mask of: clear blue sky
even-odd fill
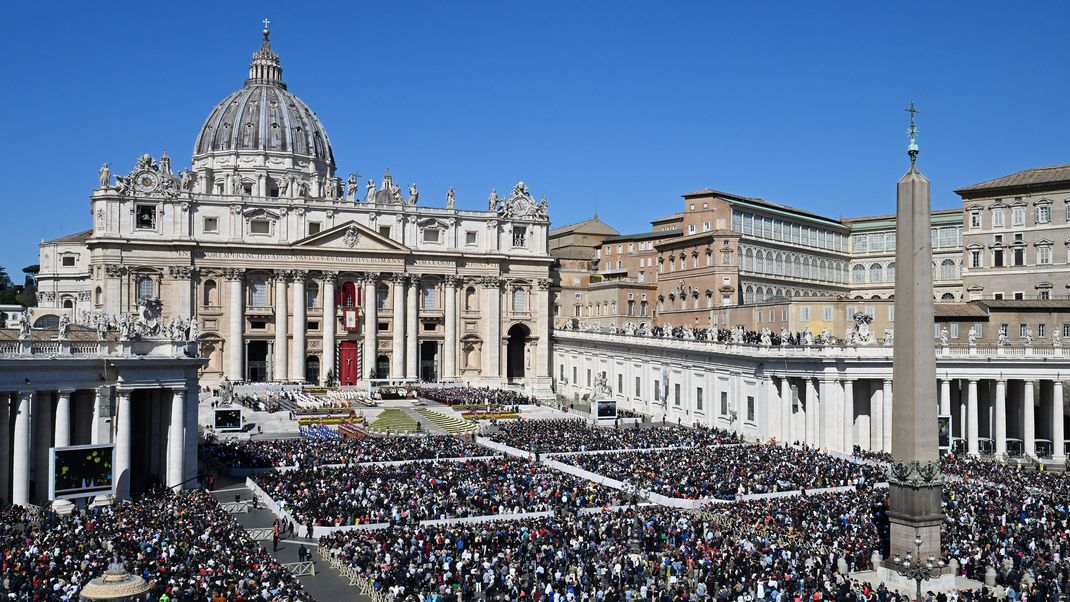
[[[838,217],[892,212],[895,182],[904,170],[908,102],[918,102],[922,170],[932,179],[935,208],[960,206],[952,189],[1029,167],[1070,162],[1066,31],[1070,10],[1066,3],[730,2],[347,2],[330,5],[277,1],[217,2],[5,2],[0,10],[3,81],[2,207],[6,225],[0,263],[14,273],[37,260],[37,242],[90,227],[88,196],[103,160],[125,174],[140,153],[169,150],[177,168],[188,163],[195,136],[214,104],[241,85],[260,36],[261,18],[268,17],[289,88],[311,105],[328,129],[342,176],[354,170],[378,180],[387,166],[402,184],[419,183],[422,203],[441,204],[447,187],[455,186],[460,207],[483,208],[492,186],[503,192],[523,178],[536,196],[547,195],[555,226],[578,221],[595,212],[624,233],[645,230],[649,219],[678,210],[681,194],[705,186],[767,199]]]

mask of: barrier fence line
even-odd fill
[[[314,562],[308,561],[302,561],[304,562],[283,563],[281,566],[291,571],[294,576],[315,576],[316,574]]]

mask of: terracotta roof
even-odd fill
[[[84,242],[92,236],[94,230],[91,229],[67,235],[54,239],[42,242],[41,244],[68,243],[77,243]]]
[[[607,239],[603,242],[608,243],[624,241],[646,240],[664,238],[674,238],[682,235],[681,230],[660,230],[647,232],[623,235]]]
[[[611,236],[615,236],[621,233],[595,216],[586,220],[554,229],[550,230],[549,235],[551,237],[559,236],[581,230],[589,233],[600,234],[605,234]]]
[[[1058,183],[1065,183],[1070,187],[1070,164],[1043,167],[1024,170],[1010,175],[990,180],[955,190],[956,193],[962,196],[971,192],[1013,188],[1025,188],[1049,186]]]
[[[1070,310],[1070,299],[1026,299],[1022,300],[1010,299],[986,299],[980,302],[990,309],[1001,310],[1037,311]]]
[[[562,247],[564,248],[552,249],[548,253],[553,257],[560,259],[583,260],[592,260],[594,256],[593,250],[585,247]]]
[[[934,316],[937,318],[987,318],[988,312],[984,306],[971,302],[938,302],[934,304]]]

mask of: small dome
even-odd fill
[[[264,28],[262,46],[253,56],[248,78],[243,88],[229,95],[214,108],[199,133],[194,148],[194,160],[213,155],[231,155],[245,152],[290,154],[320,163],[328,173],[334,173],[334,158],[330,143],[322,123],[304,102],[289,91],[281,79],[282,71],[277,54],[272,50],[269,40],[269,30]]]

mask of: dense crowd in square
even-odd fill
[[[742,445],[734,446],[683,448],[653,452],[635,451],[561,456],[561,461],[616,480],[625,481],[649,491],[670,497],[692,499],[709,498],[732,499],[740,495],[759,494],[791,490],[849,486],[882,480],[885,472],[881,467],[857,463],[829,455],[810,448],[798,448],[770,445]]]
[[[418,397],[451,406],[458,405],[477,405],[510,406],[534,404],[536,400],[520,391],[481,387],[457,386],[444,385],[440,386],[422,386],[417,391]]]
[[[216,459],[222,464],[239,468],[262,468],[288,466],[304,467],[337,464],[434,459],[439,458],[470,457],[492,455],[491,450],[456,436],[435,436],[431,435],[380,437],[370,435],[357,439],[323,440],[305,438],[241,440],[223,441],[201,447],[202,451]]]
[[[487,435],[493,441],[531,452],[577,452],[581,451],[704,446],[740,442],[738,435],[720,429],[703,427],[691,428],[674,425],[651,426],[646,424],[641,427],[621,426],[614,428],[595,427],[583,419],[562,418],[543,420],[522,420],[499,424],[496,431]]]
[[[281,505],[302,525],[337,526],[389,522],[410,522],[426,520],[596,507],[617,503],[621,495],[612,489],[557,471],[542,464],[509,458],[487,460],[433,461],[380,466],[369,465],[340,468],[314,468],[258,475],[254,479],[270,498]]]
[[[312,600],[295,577],[248,537],[245,531],[207,492],[173,492],[157,491],[136,502],[128,502],[64,516],[49,515],[36,523],[22,508],[7,509],[0,514],[0,598],[43,602],[75,599],[81,586],[101,575],[117,558],[131,574],[139,575],[152,584],[151,600],[255,600],[280,602]]]

